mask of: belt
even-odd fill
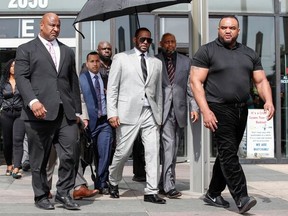
[[[245,102],[241,103],[230,103],[224,104],[230,107],[238,108],[242,108],[247,106],[247,103],[243,103]]]

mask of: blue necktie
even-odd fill
[[[101,96],[100,85],[99,81],[99,77],[96,75],[93,77],[95,78],[94,85],[96,93],[98,108],[98,117],[99,119],[102,115],[102,109]]]

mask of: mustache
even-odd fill
[[[167,54],[173,54],[173,53],[177,51],[175,50],[170,50],[172,51],[165,49],[162,48],[162,51]]]

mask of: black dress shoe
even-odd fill
[[[144,201],[146,202],[150,202],[158,204],[165,204],[166,202],[166,200],[160,197],[156,194],[147,194],[149,195],[144,195]]]
[[[109,182],[108,184],[110,196],[112,198],[119,198],[119,194],[118,185],[114,186]]]
[[[47,198],[46,197],[40,200],[35,202],[35,206],[41,209],[48,210],[54,210],[55,208]]]
[[[71,199],[70,195],[68,195],[64,197],[62,197],[57,193],[55,197],[55,201],[61,204],[63,204],[63,207],[69,210],[80,210],[80,206],[77,203],[73,202],[72,197]]]
[[[25,160],[22,164],[22,170],[26,172],[27,171],[30,169],[30,164],[29,160]]]
[[[160,189],[158,193],[162,195],[166,195],[166,192],[162,189]]]
[[[170,191],[166,193],[166,196],[171,199],[180,197],[181,195],[182,197],[182,193],[176,190],[177,189],[174,189],[170,190]]]
[[[99,188],[98,191],[99,189],[99,194],[109,195],[110,193],[109,192],[109,188],[105,187],[106,188]]]

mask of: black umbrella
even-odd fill
[[[84,37],[82,33],[75,28],[75,24],[79,22],[92,21],[98,20],[103,21],[116,17],[132,14],[136,14],[142,12],[151,12],[152,10],[181,3],[189,3],[193,0],[88,0],[82,8],[75,19],[73,24],[75,29]],[[138,15],[137,20],[138,27],[140,26],[139,24]]]

